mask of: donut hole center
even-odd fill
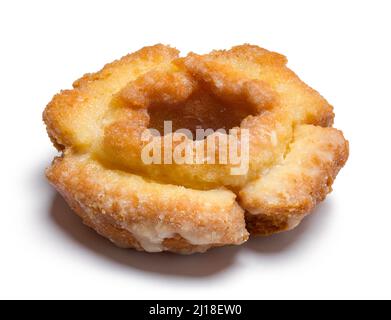
[[[149,120],[149,128],[158,130],[162,136],[170,132],[165,132],[164,127],[165,121],[171,121],[172,129],[173,132],[182,129],[190,130],[194,140],[199,140],[197,133],[197,129],[203,129],[208,134],[212,133],[210,129],[214,131],[221,129],[228,133],[231,128],[239,127],[241,123],[246,117],[255,113],[250,106],[243,104],[239,104],[232,101],[223,101],[208,91],[199,89],[192,93],[185,101],[174,104],[153,104],[148,108]]]

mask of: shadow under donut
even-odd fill
[[[309,215],[303,219],[301,223],[297,227],[292,230],[271,235],[264,237],[252,237],[244,246],[251,250],[256,251],[256,253],[265,255],[278,254],[279,252],[286,251],[300,245],[302,239],[301,238],[309,236],[310,232],[315,233],[319,232],[320,225],[324,225],[325,221],[332,210],[333,204],[331,198],[323,202],[319,203]]]
[[[250,250],[261,256],[264,255],[277,255],[283,251],[287,251],[300,245],[303,241],[299,241],[304,235],[310,232],[318,233],[319,229],[316,225],[324,224],[324,220],[327,215],[332,209],[332,201],[326,201],[319,204],[311,215],[307,216],[298,227],[290,231],[277,234],[265,237],[250,237],[249,241],[242,246],[236,246],[220,248],[215,248],[202,254],[195,254],[186,256],[169,253],[152,253],[138,252],[132,249],[122,249],[117,247],[105,238],[99,235],[93,230],[83,224],[80,219],[69,207],[63,198],[57,192],[53,198],[49,214],[51,220],[75,242],[82,245],[98,255],[127,267],[135,268],[147,272],[176,276],[197,277],[207,277],[225,270],[235,263],[235,257],[239,251],[245,249]]]
[[[53,198],[49,214],[51,219],[56,225],[76,242],[86,247],[95,253],[103,257],[125,266],[134,268],[149,272],[170,275],[194,277],[206,277],[222,271],[230,266],[234,261],[235,256],[239,248],[235,247],[216,248],[205,253],[186,256],[168,253],[152,253],[138,252],[132,249],[122,249],[117,247],[105,238],[99,235],[94,231],[82,223],[80,218],[71,210],[63,198],[57,193]]]

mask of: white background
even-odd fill
[[[391,215],[390,204],[391,58],[391,7],[389,1],[182,1],[37,1],[0,1],[0,12],[1,163],[0,274],[0,298],[176,298],[211,299],[314,298],[391,298]],[[50,143],[41,120],[41,113],[55,92],[65,88],[84,73],[98,70],[106,63],[144,46],[159,42],[175,46],[185,54],[191,50],[199,53],[249,42],[287,55],[290,67],[334,105],[336,114],[335,126],[343,130],[350,142],[351,152],[349,161],[336,180],[333,193],[295,231],[262,239],[253,239],[243,246],[212,250],[206,254],[184,257],[171,254],[148,254],[118,249],[83,225],[44,179],[43,171],[56,153]]]

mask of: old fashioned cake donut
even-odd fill
[[[50,138],[61,154],[46,171],[47,177],[85,223],[119,246],[152,252],[169,251],[181,253],[203,252],[212,247],[243,244],[251,234],[264,235],[292,229],[329,193],[334,179],[348,158],[348,144],[341,132],[331,127],[334,116],[332,108],[322,96],[302,82],[286,65],[286,57],[253,45],[241,45],[226,51],[216,51],[203,55],[191,53],[182,58],[176,49],[162,45],[147,47],[105,66],[100,72],[86,75],[74,83],[72,90],[65,90],[55,96],[44,111],[44,118]],[[237,162],[229,160],[234,143]]]

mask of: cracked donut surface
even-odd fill
[[[320,94],[303,83],[286,65],[286,57],[253,45],[241,45],[228,50],[214,51],[205,55],[190,54],[182,58],[176,49],[161,44],[144,48],[106,66],[99,72],[85,75],[74,83],[72,90],[65,90],[56,95],[44,111],[44,118],[50,138],[61,154],[46,171],[49,180],[86,224],[119,246],[152,252],[169,251],[181,253],[203,252],[212,247],[243,244],[250,235],[266,235],[294,228],[330,192],[333,181],[348,157],[348,143],[337,129],[332,128],[334,115],[332,107]],[[240,175],[229,174],[234,165],[215,163],[159,163],[149,164],[142,161],[141,154],[146,142],[141,138],[146,129],[152,128],[164,135],[163,123],[168,120],[172,121],[173,130],[184,128],[193,133],[199,128],[218,130],[235,128],[240,135],[245,129],[249,134],[249,148],[248,171]],[[188,149],[203,148],[207,140],[196,141],[188,138],[184,143]],[[217,146],[213,152],[220,154]]]

